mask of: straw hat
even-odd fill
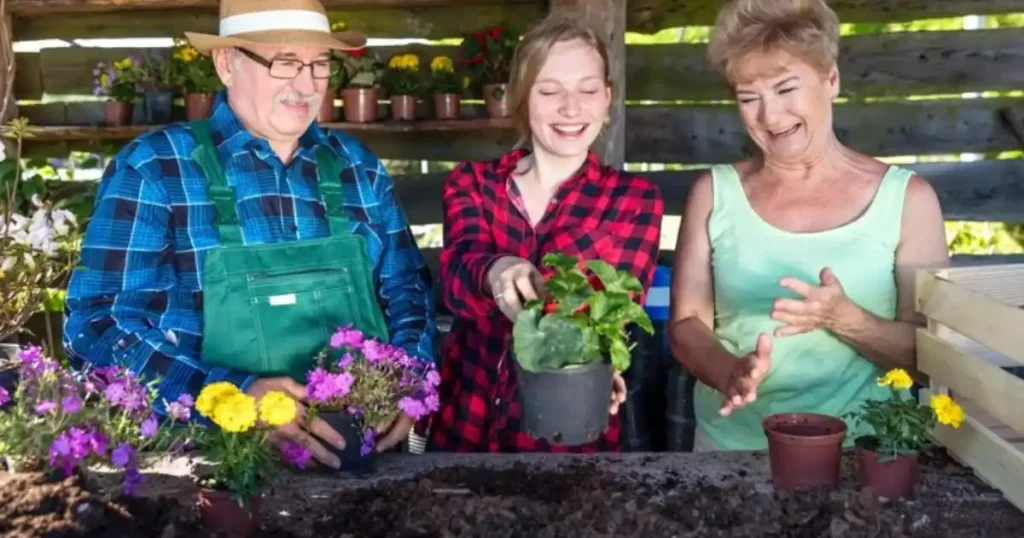
[[[214,48],[259,45],[285,45],[319,47],[341,50],[359,49],[365,46],[366,38],[363,34],[348,31],[332,33],[323,5],[317,0],[220,0],[219,35],[215,35],[186,32],[186,36],[192,45],[201,53],[208,53]]]

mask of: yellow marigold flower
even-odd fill
[[[941,423],[955,428],[959,427],[964,419],[964,414],[963,410],[952,398],[945,394],[938,394],[931,397],[930,404],[936,414],[937,420]]]
[[[462,80],[462,85],[463,89],[467,88],[471,85],[472,81],[470,77],[468,76],[464,76]]]
[[[206,386],[200,393],[195,404],[195,408],[199,413],[208,418],[212,418],[215,409],[220,400],[232,395],[240,393],[238,387],[228,382],[217,382]]]
[[[454,72],[454,65],[452,59],[446,56],[437,56],[431,61],[430,68],[432,72]]]
[[[394,68],[396,69],[400,67],[402,60],[403,56],[393,56],[389,61],[389,66],[390,68]]]
[[[225,431],[232,433],[244,433],[255,425],[257,417],[256,403],[254,397],[238,392],[221,398],[217,403],[212,416],[213,422]]]
[[[108,72],[104,71],[100,73],[99,78],[99,85],[104,88],[108,86],[110,82]]]
[[[890,386],[894,389],[899,390],[903,390],[911,388],[913,384],[913,381],[909,374],[903,369],[893,369],[886,373],[883,377],[879,378],[878,383],[879,386]]]
[[[417,55],[409,53],[403,56],[400,64],[400,68],[411,71],[419,70],[419,59]]]
[[[340,20],[331,24],[330,28],[332,32],[337,32],[344,31],[347,27],[346,23]]]
[[[114,65],[115,69],[124,70],[131,69],[133,66],[133,61],[131,57],[127,57],[115,62]]]
[[[292,398],[281,392],[277,391],[272,391],[265,394],[259,403],[259,414],[262,421],[273,427],[281,426],[289,423],[295,418],[297,410],[295,402]]]

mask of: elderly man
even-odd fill
[[[219,35],[186,34],[198,51],[211,54],[224,87],[207,120],[152,130],[126,145],[108,166],[99,188],[94,213],[86,233],[80,263],[69,284],[64,345],[73,361],[101,366],[120,362],[146,378],[160,378],[160,397],[171,401],[184,391],[195,396],[208,383],[229,380],[257,399],[270,390],[284,390],[300,401],[306,396],[300,382],[335,327],[348,324],[401,347],[423,361],[433,361],[436,326],[426,267],[393,191],[392,180],[378,159],[353,137],[313,124],[331,74],[338,68],[329,52],[365,47],[365,36],[349,32],[332,34],[322,6],[314,0],[222,0]],[[324,464],[337,468],[340,462],[317,439],[343,447],[344,439],[322,421],[283,426],[274,438],[301,442]],[[405,438],[414,422],[404,415],[386,428],[377,450],[389,449]]]

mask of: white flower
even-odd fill
[[[0,260],[0,273],[6,272],[12,268],[16,262],[16,258],[12,256],[8,256]]]
[[[6,158],[5,147],[1,142],[0,144],[0,161],[5,160]]]
[[[17,213],[13,213],[9,215],[8,222],[0,222],[0,235],[5,234],[12,235],[24,230],[28,222],[29,222],[27,218]]]

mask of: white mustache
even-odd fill
[[[295,95],[286,95],[278,97],[278,102],[282,104],[295,105],[302,105],[311,104],[316,100],[316,95],[306,96],[297,95],[297,94]]]

